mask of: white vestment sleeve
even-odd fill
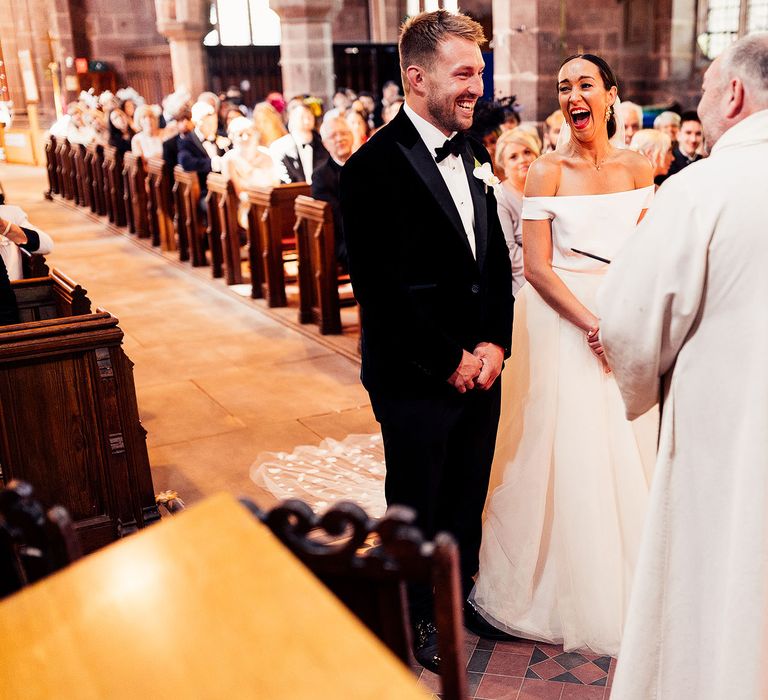
[[[600,318],[600,335],[609,364],[613,370],[627,409],[627,417],[632,420],[648,411],[659,399],[659,378],[671,369],[679,350],[691,331],[698,315],[706,281],[708,250],[713,230],[699,219],[693,202],[683,181],[671,179],[659,191],[646,216],[636,232],[611,265],[598,297],[598,310]]]

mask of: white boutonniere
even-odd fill
[[[475,168],[473,171],[473,176],[480,180],[484,183],[487,193],[488,187],[492,187],[500,183],[500,179],[494,175],[490,162],[482,164],[475,158]]]
[[[216,137],[215,142],[217,147],[222,150],[225,150],[230,147],[231,141],[226,137],[220,135]]]

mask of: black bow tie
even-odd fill
[[[456,133],[451,139],[447,139],[444,144],[436,149],[435,154],[436,163],[439,163],[450,155],[461,156],[465,149],[466,141],[465,137],[463,133]]]

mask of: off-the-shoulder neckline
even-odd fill
[[[559,195],[525,197],[523,198],[529,200],[548,199],[559,199],[585,197],[600,197],[631,193],[642,192],[654,187],[654,185],[650,185],[645,187],[628,190],[607,193],[587,194]]]

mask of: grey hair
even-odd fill
[[[345,118],[340,116],[336,116],[329,119],[325,119],[322,123],[319,130],[320,135],[323,140],[327,139],[332,125],[336,123],[343,123],[346,128],[351,132],[351,128]]]
[[[669,111],[664,111],[656,117],[653,123],[653,128],[657,129],[670,124],[674,124],[679,127],[681,123],[681,117],[677,113]]]
[[[643,122],[643,110],[641,106],[633,102],[629,101],[622,101],[620,107],[621,110],[634,111],[637,115],[639,124],[642,126]]]
[[[720,73],[724,83],[734,77],[738,77],[761,98],[761,102],[768,102],[768,32],[757,32],[744,37],[733,44],[722,55]]]

